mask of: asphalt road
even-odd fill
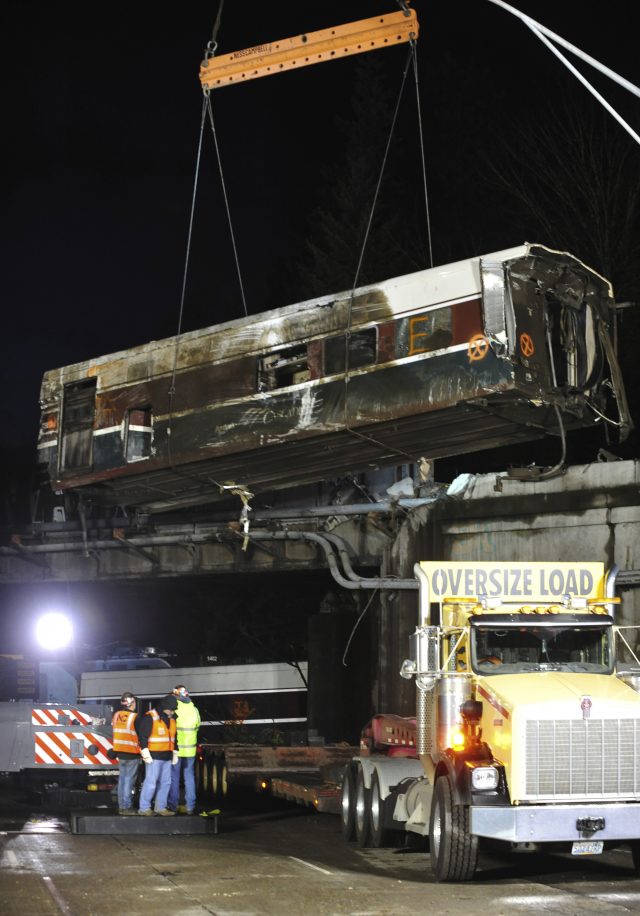
[[[218,835],[177,836],[71,835],[66,817],[36,810],[25,799],[0,789],[0,910],[4,916],[94,916],[166,914],[170,916],[293,914],[370,916],[490,913],[494,916],[540,912],[547,914],[605,914],[640,913],[640,879],[633,874],[630,854],[621,848],[596,858],[576,859],[567,855],[482,854],[476,880],[468,884],[445,885],[434,883],[424,849],[361,850],[343,842],[337,818],[281,803],[231,809],[222,813]]]

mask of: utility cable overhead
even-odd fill
[[[636,142],[640,145],[640,136],[613,107],[555,46],[552,41],[560,45],[636,96],[640,98],[640,88],[562,38],[552,31],[502,0],[488,0],[493,4],[499,6],[518,18],[528,27],[586,88]]]

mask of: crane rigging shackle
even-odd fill
[[[274,74],[289,70],[412,41],[418,38],[419,28],[416,12],[403,4],[403,11],[350,23],[256,46],[217,57],[209,57],[200,64],[200,83],[205,91],[231,84]]]

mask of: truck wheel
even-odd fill
[[[431,814],[429,834],[431,865],[437,881],[466,881],[473,877],[477,863],[478,851],[478,838],[469,834],[469,806],[453,805],[453,796],[449,777],[440,777],[436,782]]]
[[[341,790],[341,828],[343,837],[347,841],[351,841],[355,839],[355,782],[354,767],[351,763],[345,767]]]
[[[372,777],[372,781],[369,798],[370,832],[371,845],[375,848],[381,848],[392,844],[394,831],[384,827],[383,822],[383,800],[381,796],[378,773],[374,772]]]
[[[369,799],[370,791],[365,787],[363,768],[359,766],[355,784],[355,830],[357,845],[364,848],[370,845],[370,806]]]

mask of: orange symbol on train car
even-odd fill
[[[468,341],[468,357],[470,362],[475,361],[480,361],[486,357],[489,347],[489,343],[486,337],[481,334],[476,334]]]
[[[523,356],[528,357],[532,356],[535,352],[535,347],[531,336],[525,332],[520,334],[520,348]]]

